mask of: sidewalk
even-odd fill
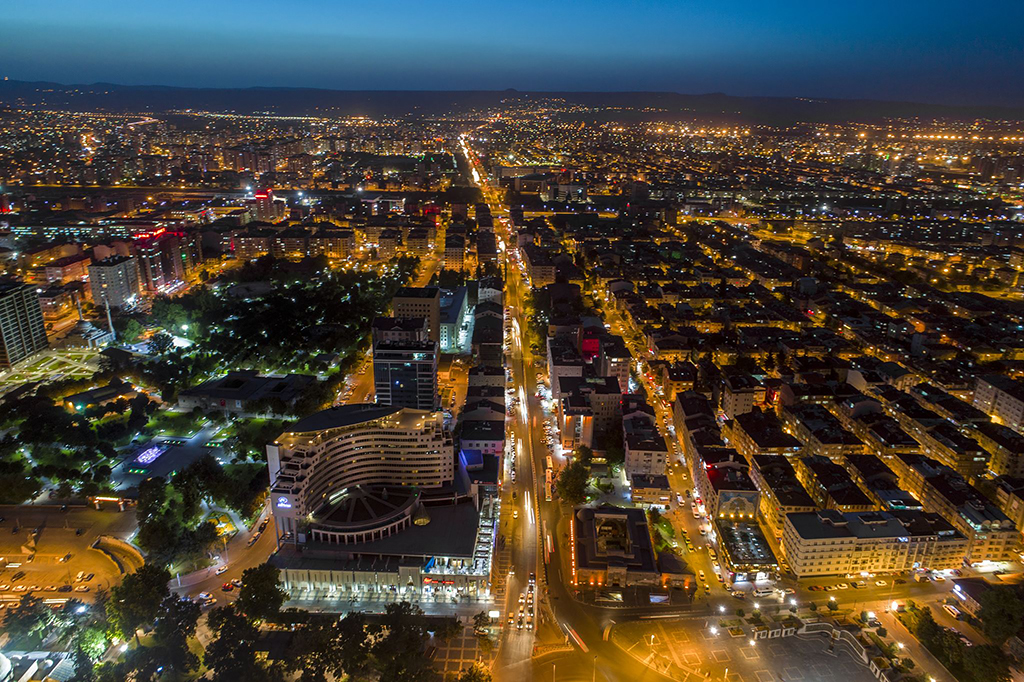
[[[353,601],[345,595],[340,594],[334,597],[297,598],[289,599],[282,608],[296,607],[312,611],[336,612],[338,613],[354,611],[383,613],[388,604],[404,601],[417,605],[427,615],[458,616],[462,618],[471,618],[482,611],[489,611],[496,608],[494,598],[476,598],[460,599],[458,603],[452,603],[450,598],[421,597],[408,595],[400,597],[394,594],[384,594],[378,599],[361,599]]]
[[[954,678],[945,668],[907,629],[891,612],[877,612],[877,616],[889,633],[891,637],[905,646],[900,656],[911,658],[915,663],[917,668],[931,676],[937,682],[957,682]]]

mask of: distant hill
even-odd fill
[[[950,106],[909,102],[775,97],[739,97],[718,93],[697,95],[666,92],[550,92],[488,91],[351,91],[305,88],[184,88],[161,86],[128,86],[103,83],[76,85],[8,80],[0,82],[0,106],[32,106],[62,110],[155,113],[186,109],[238,113],[272,113],[280,115],[363,115],[373,117],[420,115],[427,116],[450,112],[465,112],[488,109],[506,101],[524,101],[555,98],[586,107],[625,107],[629,109],[578,115],[583,118],[657,120],[698,118],[752,124],[786,125],[801,122],[879,121],[888,118],[923,118],[1024,120],[1024,109],[988,106]]]

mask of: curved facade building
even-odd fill
[[[388,488],[431,489],[451,484],[454,478],[454,455],[451,437],[443,428],[443,416],[436,412],[371,404],[357,404],[330,408],[300,420],[267,447],[272,510],[279,533],[294,533],[294,539],[301,543],[311,540],[346,542],[333,534],[343,529],[331,527],[354,496],[376,496]],[[376,530],[368,525],[360,529],[361,540],[375,539],[385,528]],[[405,514],[398,526],[407,527],[410,509]]]

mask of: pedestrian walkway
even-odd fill
[[[491,597],[466,597],[454,602],[448,597],[417,595],[400,595],[385,592],[377,595],[362,595],[355,599],[339,593],[332,595],[323,595],[291,598],[285,603],[284,608],[292,607],[315,611],[343,613],[354,611],[373,613],[383,613],[388,604],[404,601],[417,605],[426,615],[448,615],[469,618],[482,611],[488,611],[495,608],[495,600]]]

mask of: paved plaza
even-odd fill
[[[784,638],[758,640],[752,645],[748,635],[734,637],[723,631],[713,634],[703,626],[703,621],[678,621],[632,622],[616,628],[613,641],[639,661],[651,665],[672,678],[692,682],[699,680],[727,680],[731,682],[815,682],[819,681],[866,682],[875,679],[867,667],[856,658],[845,644],[838,644],[829,652],[829,639],[821,634],[800,635]]]
[[[435,670],[442,676],[447,673],[458,674],[462,669],[470,667],[476,660],[489,666],[494,654],[494,647],[485,652],[480,639],[473,634],[473,627],[467,626],[460,635],[455,636],[446,642],[431,642],[435,647],[432,663]]]

